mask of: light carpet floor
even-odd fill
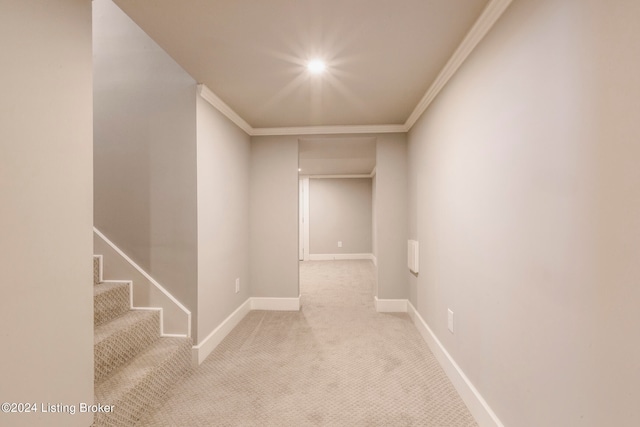
[[[473,418],[407,315],[376,313],[373,305],[374,267],[370,261],[320,261],[300,263],[301,312],[251,311],[205,361],[169,392],[162,406],[138,424],[146,426],[477,426]]]

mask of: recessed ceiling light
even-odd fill
[[[323,61],[318,59],[315,59],[308,62],[307,67],[311,73],[316,74],[320,74],[326,69],[326,65]]]
[[[299,168],[298,171],[301,172],[302,170],[303,169]]]

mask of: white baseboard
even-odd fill
[[[480,427],[505,427],[481,395],[444,347],[424,320],[413,306],[411,302],[407,301],[407,312],[412,319],[416,327],[431,350],[474,417]]]
[[[408,300],[404,299],[379,299],[375,295],[374,300],[376,311],[381,313],[388,312],[390,313],[395,312],[407,312],[407,308]]]
[[[256,297],[252,297],[251,300],[251,310],[259,310],[282,311],[300,311],[300,297],[294,298],[278,298]]]
[[[198,366],[211,354],[220,343],[238,324],[250,311],[255,310],[284,311],[300,311],[300,297],[296,298],[267,298],[253,297],[248,299],[230,315],[203,340],[199,344],[192,347],[192,362],[193,366]]]
[[[201,342],[199,344],[192,347],[192,362],[193,366],[197,366],[203,362],[206,358],[249,312],[252,305],[250,297],[245,302],[232,313]]]
[[[375,260],[374,254],[369,253],[353,253],[349,254],[309,254],[309,260],[314,261],[339,260]]]

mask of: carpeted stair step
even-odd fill
[[[99,382],[112,372],[125,364],[148,346],[158,340],[160,328],[159,310],[132,310],[117,318],[94,328],[94,373],[95,383]]]
[[[128,282],[103,282],[94,286],[94,326],[99,326],[112,320],[126,313],[130,308],[130,286]]]
[[[168,388],[174,384],[178,378],[190,369],[191,355],[191,340],[187,338],[163,338],[157,340],[126,365],[115,371],[102,382],[96,382],[95,391],[95,402],[104,405],[113,405],[113,413],[95,413],[94,426],[132,426],[151,408],[161,401]]]

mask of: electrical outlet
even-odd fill
[[[238,293],[240,289],[240,280],[238,277],[235,282],[235,292]]]
[[[342,248],[342,241],[338,241],[338,247],[341,248]]]
[[[453,335],[454,331],[454,314],[452,310],[450,309],[448,309],[448,328],[449,330]]]

